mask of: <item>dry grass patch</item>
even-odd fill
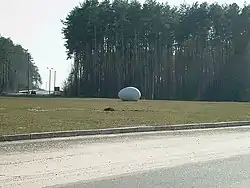
[[[234,120],[250,120],[250,103],[232,103],[192,102],[170,101],[149,101],[143,100],[136,102],[123,102],[119,100],[111,99],[62,99],[12,98],[0,98],[0,135],[23,133],[66,130],[85,129],[92,129],[141,125],[154,125],[204,122],[231,121]],[[109,107],[115,110],[103,110]]]

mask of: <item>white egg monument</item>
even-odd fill
[[[121,100],[124,101],[138,101],[141,97],[141,92],[139,91],[140,90],[134,87],[127,87],[123,88],[123,89],[119,91],[118,95]]]

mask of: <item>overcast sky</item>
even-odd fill
[[[83,0],[0,0],[0,34],[5,37],[9,37],[16,43],[20,44],[32,54],[44,82],[42,88],[45,89],[48,82],[48,71],[46,67],[54,68],[57,72],[57,78],[56,83],[59,87],[68,75],[71,66],[72,60],[66,60],[66,54],[61,32],[62,26],[60,19],[64,19],[74,6],[78,5]],[[171,5],[178,5],[184,2],[189,4],[197,1],[193,0],[170,0],[167,2]],[[225,2],[230,3],[236,2],[232,0],[219,0],[220,5]],[[237,0],[238,5],[243,5],[244,0]],[[211,3],[217,1],[211,0],[205,1]],[[204,2],[200,0],[196,0],[199,2]]]

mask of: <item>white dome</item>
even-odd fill
[[[141,97],[141,93],[137,88],[133,87],[126,87],[119,91],[118,95],[121,100],[126,101],[138,101]]]

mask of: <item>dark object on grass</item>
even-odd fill
[[[115,111],[115,109],[111,107],[108,107],[103,110],[105,111]]]

